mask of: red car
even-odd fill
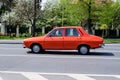
[[[103,38],[97,36],[91,35],[85,32],[82,27],[76,26],[70,26],[68,27],[59,27],[55,28],[47,34],[44,36],[35,37],[24,39],[24,41],[23,42],[26,48],[29,48],[33,51],[31,52],[37,53],[41,52],[45,50],[78,50],[79,53],[83,55],[88,54],[90,49],[101,48],[103,44]]]

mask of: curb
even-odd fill
[[[23,44],[23,40],[0,40],[0,44]]]
[[[1,44],[24,44],[22,43],[0,43]]]

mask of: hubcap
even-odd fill
[[[83,54],[87,54],[88,50],[88,48],[84,46],[80,48],[80,53]]]
[[[38,53],[40,50],[40,46],[38,45],[34,45],[33,48],[33,52]]]

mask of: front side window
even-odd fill
[[[68,36],[78,36],[78,33],[76,29],[74,28],[70,28],[66,29],[65,35]]]
[[[62,36],[62,29],[58,29],[53,31],[50,33],[50,36],[54,37],[55,36]]]

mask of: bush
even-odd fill
[[[28,33],[24,33],[19,35],[21,36],[19,37],[28,37],[32,36]]]

